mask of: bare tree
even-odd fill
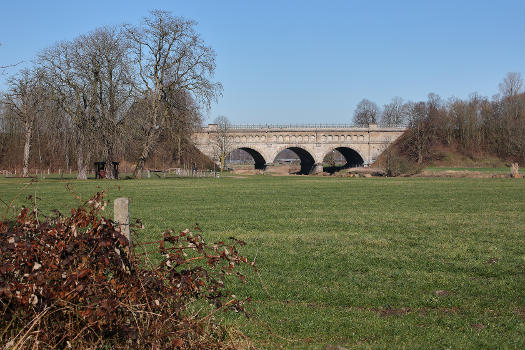
[[[72,41],[60,43],[42,52],[39,57],[39,63],[45,71],[48,78],[47,83],[53,92],[56,100],[71,119],[74,127],[77,155],[78,179],[87,179],[87,171],[90,159],[99,148],[103,149],[104,157],[110,165],[113,158],[113,142],[120,119],[125,113],[124,109],[129,105],[131,85],[129,67],[126,56],[127,48],[122,36],[115,28],[100,28],[86,35],[81,36]]]
[[[140,79],[137,87],[148,106],[148,112],[145,116],[147,124],[142,144],[142,149],[134,171],[134,177],[140,178],[146,161],[153,150],[166,121],[169,111],[166,101],[166,96],[169,90],[175,93],[184,91],[193,97],[196,102],[205,107],[209,107],[210,103],[216,99],[222,88],[220,83],[211,82],[215,69],[215,52],[209,47],[205,45],[200,37],[194,30],[195,22],[179,17],[173,17],[169,12],[161,11],[152,11],[149,17],[145,17],[141,27],[126,26],[128,35],[133,45],[133,49]]]
[[[335,168],[336,164],[336,151],[334,150],[332,150],[325,156],[323,161],[327,164],[328,167]]]
[[[43,51],[39,56],[39,63],[46,73],[47,78],[46,82],[52,91],[57,102],[71,120],[74,127],[73,131],[74,133],[73,137],[76,142],[77,158],[78,179],[87,179],[87,172],[90,154],[89,142],[92,141],[92,136],[95,129],[94,119],[96,112],[96,101],[97,97],[93,89],[94,86],[87,81],[84,69],[84,56],[78,41],[76,42],[61,42],[54,46]]]
[[[506,158],[524,161],[525,141],[525,122],[524,118],[525,110],[525,94],[522,93],[523,83],[521,74],[513,72],[507,74],[502,83],[499,84],[500,91],[503,96],[500,101],[499,110],[499,124],[501,132],[499,137],[501,138],[499,142],[502,154],[504,154]]]
[[[407,132],[408,148],[410,153],[415,153],[415,157],[419,164],[423,163],[425,155],[427,152],[431,142],[428,119],[428,109],[425,102],[409,103],[409,129]]]
[[[5,102],[19,119],[23,123],[24,129],[23,163],[22,172],[22,177],[27,177],[29,174],[29,163],[31,147],[36,118],[40,115],[45,103],[44,89],[41,83],[41,73],[24,69],[16,76],[9,79],[9,90],[6,95]]]
[[[514,96],[520,93],[523,86],[523,81],[520,73],[514,72],[509,72],[501,83],[499,83],[499,89],[501,94],[505,97]]]
[[[465,101],[458,99],[453,99],[449,104],[449,109],[447,115],[450,118],[443,118],[441,119],[451,120],[455,122],[454,128],[456,141],[457,141],[464,151],[472,153],[480,150],[481,138],[481,122],[480,118],[483,99],[476,94],[472,94],[469,99]]]
[[[377,104],[367,99],[362,99],[358,104],[354,113],[353,123],[357,126],[367,127],[370,124],[376,124],[378,119],[379,111]]]
[[[96,97],[95,122],[97,131],[97,138],[101,139],[102,157],[105,162],[105,173],[107,178],[114,178],[115,171],[114,166],[116,141],[123,125],[123,119],[127,114],[127,110],[131,107],[132,97],[133,75],[132,66],[128,56],[129,50],[129,42],[119,29],[114,27],[102,27],[88,34],[79,37],[78,42],[83,52],[84,58],[85,77],[91,86]]]
[[[383,111],[381,117],[381,125],[389,127],[396,127],[404,125],[406,122],[407,116],[408,110],[407,112],[408,107],[403,101],[402,97],[394,97],[389,104],[384,105]]]
[[[226,156],[233,150],[231,137],[229,133],[231,126],[230,122],[226,116],[219,116],[214,120],[214,124],[216,124],[216,132],[212,141],[215,152],[215,155],[220,164],[221,173],[224,168]]]
[[[194,100],[191,95],[184,91],[181,91],[177,93],[171,93],[167,95],[167,99],[169,111],[167,118],[167,122],[166,133],[169,139],[173,140],[176,147],[175,154],[178,166],[181,165],[183,149],[191,143],[189,136],[201,125],[202,119],[199,106]]]

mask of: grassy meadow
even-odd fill
[[[55,208],[65,212],[79,203],[64,187],[69,181],[75,192],[86,198],[99,189],[108,189],[108,199],[129,196],[131,217],[142,218],[145,228],[134,239],[141,241],[158,239],[166,228],[184,229],[199,224],[208,242],[234,236],[247,242],[242,252],[257,262],[267,293],[256,275],[246,270],[248,284],[233,283],[231,288],[239,297],[251,295],[254,301],[248,306],[251,318],[231,313],[224,315],[224,323],[235,325],[251,338],[258,348],[321,349],[522,349],[525,345],[525,189],[523,179],[413,178],[349,178],[298,176],[275,177],[257,176],[211,178],[161,178],[138,180],[100,181],[78,181],[49,176],[23,189],[28,179],[0,179],[0,199],[7,203],[17,196],[15,203],[18,208],[29,194],[36,195],[39,210],[44,214]],[[112,207],[108,206],[107,215],[112,217]]]

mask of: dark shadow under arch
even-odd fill
[[[257,151],[251,148],[245,147],[239,147],[241,148],[236,148],[246,152],[251,155],[254,161],[254,165],[255,169],[265,170],[266,166],[266,161],[262,155]]]
[[[295,174],[305,175],[310,174],[310,173],[314,167],[315,163],[315,161],[312,155],[307,151],[299,147],[288,147],[287,150],[291,150],[292,151],[299,157],[300,161],[301,168],[299,172]],[[276,157],[276,159],[279,155],[279,153]],[[283,150],[281,152],[285,150],[283,148]]]
[[[325,172],[333,173],[339,171],[343,169],[355,167],[359,167],[364,165],[364,161],[357,151],[347,147],[338,147],[334,149],[341,153],[344,157],[347,163],[341,166],[323,167]]]

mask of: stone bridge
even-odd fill
[[[210,124],[192,135],[193,140],[200,151],[218,163],[219,156],[218,145],[220,138],[229,152],[238,149],[246,151],[253,157],[256,169],[266,169],[266,167],[271,166],[280,152],[286,149],[292,150],[301,160],[301,173],[306,174],[319,172],[323,170],[323,161],[326,155],[334,150],[338,151],[347,159],[345,167],[366,166],[372,163],[385,148],[403,134],[405,128],[379,127],[373,123],[366,128],[347,125],[304,125],[300,126],[288,125],[233,125],[228,128],[225,133],[219,132],[217,124]]]

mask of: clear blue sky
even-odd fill
[[[525,62],[525,0],[486,1],[482,0],[388,1],[305,1],[196,0],[192,1],[98,1],[28,1],[2,1],[0,8],[0,65],[32,60],[40,50],[64,39],[69,39],[103,25],[138,22],[152,9],[163,9],[198,22],[197,30],[217,54],[216,79],[224,85],[223,97],[213,106],[207,118],[207,123],[222,113],[235,123],[343,123],[351,121],[355,107],[363,97],[382,105],[396,95],[409,100],[424,100],[429,92],[435,92],[445,98],[453,96],[464,98],[473,92],[490,97],[498,92],[498,84],[508,71],[523,73]],[[6,72],[0,78],[0,89],[5,89]]]

